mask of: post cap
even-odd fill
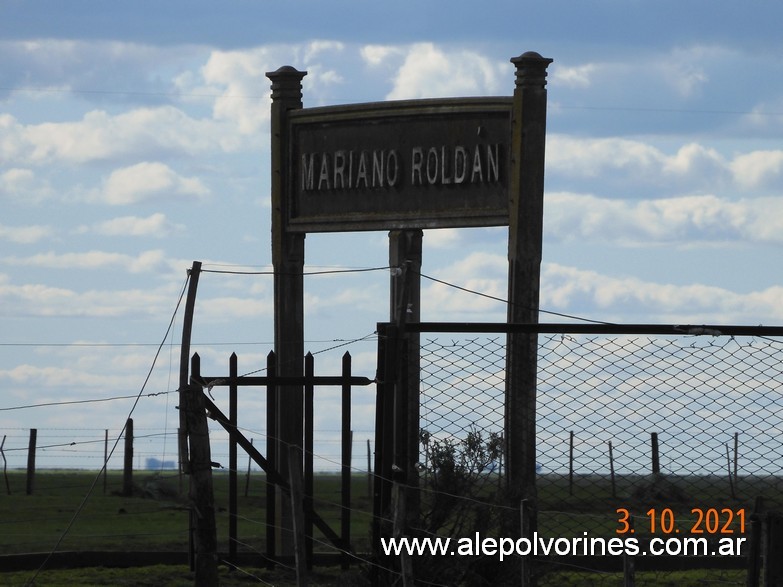
[[[515,57],[510,60],[516,67],[516,83],[517,87],[533,87],[535,86],[542,87],[546,86],[547,66],[553,62],[553,59],[543,57],[538,53],[534,51],[528,51],[517,57]]]

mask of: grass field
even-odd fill
[[[134,472],[135,496],[121,497],[122,472],[108,472],[107,487],[94,471],[40,471],[36,476],[33,495],[26,495],[24,471],[9,471],[10,496],[0,484],[0,554],[98,551],[133,552],[188,552],[188,521],[185,499],[179,497],[180,481],[175,473]],[[539,531],[550,536],[577,536],[589,531],[592,535],[615,536],[618,523],[616,508],[627,507],[643,519],[647,507],[671,507],[679,522],[688,518],[692,507],[723,507],[752,509],[755,498],[761,494],[772,507],[780,507],[783,484],[777,478],[739,482],[736,497],[731,497],[721,480],[693,477],[670,480],[658,496],[638,492],[645,480],[621,480],[613,497],[605,479],[579,477],[571,488],[566,477],[541,478]],[[36,578],[35,585],[193,585],[193,577],[187,565],[156,565],[136,568],[43,569]],[[245,476],[239,476],[239,552],[263,554],[265,537],[265,483],[263,474],[253,474],[245,496]],[[705,571],[637,573],[637,585],[675,585],[744,584],[745,570],[711,570]],[[356,552],[368,552],[372,509],[366,475],[354,475],[352,490],[352,538]],[[292,569],[266,570],[260,562],[232,572],[222,567],[221,585],[271,584],[283,587],[296,584]],[[339,515],[339,475],[316,475],[316,510],[337,530]],[[559,572],[542,577],[540,586],[622,585],[622,577],[616,573]],[[228,551],[228,475],[214,474],[219,550]],[[366,585],[367,567],[362,565],[341,577],[338,569],[315,569],[311,585]],[[0,585],[25,585],[36,570],[8,572],[0,566]],[[79,517],[73,514],[84,503]],[[84,499],[94,483],[90,499]],[[316,545],[316,551],[330,550]]]

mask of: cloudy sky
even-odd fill
[[[192,261],[202,261],[206,270],[265,271],[270,268],[269,81],[264,74],[286,64],[308,72],[304,80],[304,107],[425,97],[511,95],[515,71],[509,59],[531,49],[553,59],[548,78],[549,104],[541,307],[547,311],[612,322],[778,324],[783,322],[780,252],[783,245],[783,39],[779,31],[783,8],[774,0],[755,0],[744,4],[686,0],[616,0],[528,2],[401,1],[394,3],[360,0],[265,2],[260,0],[136,2],[0,0],[0,433],[9,436],[5,449],[26,447],[27,429],[35,426],[50,444],[88,441],[121,428],[134,399],[91,401],[138,394],[174,311]],[[268,275],[203,274],[194,325],[194,348],[204,356],[205,373],[224,374],[231,351],[240,355],[240,373],[258,370],[271,346],[272,281]],[[388,271],[313,275],[306,279],[306,347],[315,352],[364,337],[369,338],[320,355],[327,370],[349,349],[361,374],[375,375],[375,324],[388,318]],[[497,228],[425,232],[424,274],[501,298],[506,292],[506,230]],[[153,440],[137,454],[175,458],[176,394],[177,378],[181,311],[133,417]],[[389,259],[385,232],[307,236],[308,270],[382,268]],[[503,321],[503,304],[424,279],[423,320]],[[50,450],[47,465],[95,463],[102,448],[78,453]],[[264,430],[258,392],[246,392],[249,435]],[[355,427],[360,439],[371,434],[371,400],[357,402]],[[85,401],[89,403],[20,409],[30,404]],[[337,426],[324,414],[318,424],[326,435]],[[23,466],[24,455],[7,451],[10,465]]]

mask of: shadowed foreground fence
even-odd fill
[[[747,568],[751,547],[751,519],[783,506],[783,340],[762,336],[720,335],[717,330],[695,330],[702,335],[578,334],[539,334],[537,397],[537,448],[538,534],[543,538],[634,537],[643,544],[651,538],[691,535],[709,537],[711,548],[720,537],[744,537],[741,557],[715,557],[686,561],[684,557],[638,558],[637,570],[652,567],[662,581],[679,565],[714,567],[702,579],[735,582],[721,567]],[[421,339],[421,441],[422,533],[458,537],[480,532],[492,536],[513,511],[503,499],[503,457],[505,336],[427,333]],[[606,561],[587,561],[585,557],[541,556],[537,571],[540,579],[549,574],[605,565]],[[449,569],[433,571],[465,577],[477,571],[461,568],[449,559]],[[462,513],[451,517],[443,508],[450,501]],[[463,565],[483,565],[487,561],[460,559]],[[622,557],[613,557],[615,570],[622,570]],[[443,490],[456,495],[443,500]]]
[[[618,572],[637,577],[637,584],[684,584],[676,568],[698,568],[698,584],[755,584],[747,578],[770,570],[780,557],[763,557],[775,532],[767,513],[783,508],[783,344],[779,338],[741,334],[724,335],[702,330],[699,336],[686,333],[539,333],[537,397],[537,498],[539,535],[546,539],[633,536],[645,545],[651,538],[702,534],[713,543],[722,536],[747,537],[740,556],[590,557],[565,554],[531,556],[539,585],[563,585],[566,573],[592,572],[573,580],[586,585],[617,585]],[[410,536],[463,538],[475,536],[500,537],[504,528],[519,524],[519,506],[506,501],[504,439],[506,340],[500,329],[466,333],[423,332],[421,338],[417,484],[410,487],[414,514],[403,521]],[[327,458],[342,474],[319,478],[304,500],[314,500],[327,523],[337,526],[348,516],[354,550],[350,560],[317,530],[311,535],[316,553],[335,554],[341,562],[366,570],[389,568],[381,577],[397,583],[409,575],[434,585],[519,584],[514,555],[502,563],[494,556],[416,556],[407,571],[396,557],[378,557],[370,540],[373,515],[363,466],[355,467],[349,504],[339,497],[348,459]],[[175,553],[178,561],[187,548],[186,504],[176,471],[135,475],[134,483],[151,491],[146,497],[117,498],[121,478],[110,479],[108,493],[89,505],[59,550],[150,549]],[[245,485],[246,461],[241,457],[224,476],[216,475],[220,551],[236,546],[239,565],[272,563],[267,556],[267,477],[254,475]],[[10,553],[56,542],[90,481],[86,477],[73,487],[39,482],[35,493],[45,497],[49,513],[15,506],[2,523],[7,538],[1,552]],[[99,464],[104,459],[106,434],[96,429],[83,441]],[[232,471],[240,479],[238,513],[231,513],[227,480]],[[38,438],[41,452],[74,449],[67,439],[54,441]],[[375,512],[385,530],[394,530],[400,510]],[[333,410],[340,405],[339,393],[323,397],[319,410]],[[260,440],[269,436],[257,414],[253,429],[242,428]],[[19,476],[12,482],[14,503],[25,504]],[[21,465],[26,435],[19,433],[14,445]],[[764,521],[767,535],[755,543],[752,529]],[[50,517],[33,537],[25,527]],[[160,435],[137,427],[137,440]],[[375,483],[397,481],[375,470]],[[237,539],[229,540],[229,525],[238,524]],[[309,448],[310,456],[322,457],[318,449]],[[775,584],[775,575],[767,574],[767,584]]]

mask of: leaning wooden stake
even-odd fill
[[[11,491],[9,482],[7,474],[7,462],[3,450],[3,446],[6,438],[5,434],[1,443],[0,444],[0,456],[2,456],[3,462],[3,473],[8,495],[11,495]]]
[[[612,442],[608,440],[609,458],[610,464],[611,486],[612,497],[615,499],[616,495],[615,474],[614,467],[612,446]]]
[[[189,443],[190,498],[190,506],[193,513],[192,518],[194,522],[195,578],[195,585],[218,585],[217,560],[217,544],[211,454],[204,394],[201,386],[197,382],[200,378],[200,357],[195,353],[192,359],[191,382],[185,389],[185,405],[179,408],[185,412]]]
[[[731,498],[736,499],[736,494],[734,485],[734,481],[732,475],[731,464],[731,460],[729,452],[729,447],[727,443],[726,446],[727,468],[730,487]]]

